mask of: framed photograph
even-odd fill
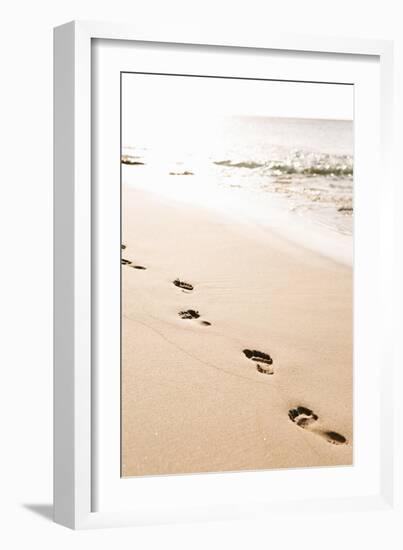
[[[124,25],[72,22],[55,29],[55,346],[54,455],[55,521],[72,528],[146,524],[294,513],[307,501],[310,512],[340,510],[393,510],[393,317],[390,313],[393,281],[393,181],[391,163],[392,129],[392,46],[391,42],[269,35],[248,42],[235,37],[149,36]]]

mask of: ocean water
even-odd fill
[[[293,219],[307,221],[311,227],[323,228],[338,235],[351,236],[353,223],[353,121],[234,116],[230,117],[199,118],[173,121],[169,128],[161,127],[160,131],[145,132],[132,140],[137,142],[123,143],[122,157],[124,182],[164,194],[228,210],[237,208],[269,225],[274,217],[273,213],[287,213],[286,224],[291,225]]]

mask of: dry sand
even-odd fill
[[[122,474],[126,476],[340,465],[352,464],[352,270],[288,242],[265,229],[234,222],[216,212],[159,198],[153,194],[123,186],[123,257],[133,263],[122,267]],[[273,358],[273,375],[258,372],[256,365],[269,366],[245,356],[243,349],[262,351]],[[318,419],[309,418],[304,427],[289,418],[289,411],[300,406],[311,409]],[[183,319],[177,314],[190,309],[200,312],[199,319]],[[193,291],[184,291],[172,283],[177,278],[194,286]],[[337,432],[346,438],[346,443],[337,444],[329,431]]]

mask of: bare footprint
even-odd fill
[[[197,311],[192,309],[188,309],[190,310],[187,310],[179,312],[179,316],[183,319],[196,319],[200,317],[199,311]]]
[[[177,314],[183,319],[199,319],[200,315],[199,311],[191,309],[190,309],[183,311],[181,311]],[[200,323],[201,324],[205,326],[211,326],[211,322],[205,320],[201,320]]]
[[[274,370],[272,366],[273,360],[269,354],[255,350],[245,349],[244,348],[243,352],[246,357],[251,360],[257,363],[256,368],[259,373],[270,375],[274,375]]]
[[[288,414],[291,421],[296,423],[299,427],[305,428],[310,425],[311,425],[318,420],[318,416],[310,409],[302,406],[298,406],[297,408],[289,410]]]
[[[290,409],[288,415],[291,421],[295,423],[300,427],[304,429],[309,428],[314,432],[326,439],[330,443],[336,445],[341,445],[347,443],[347,439],[342,435],[336,432],[332,431],[325,431],[317,429],[315,425],[319,418],[312,410],[303,406],[299,406],[293,409]]]
[[[174,280],[173,283],[175,286],[180,288],[184,291],[192,291],[194,287],[189,283],[182,281],[178,278]]]
[[[122,258],[121,261],[122,265],[130,265],[132,268],[140,270],[146,270],[147,268],[141,265],[131,265],[134,264],[130,260]],[[122,245],[122,248],[125,248],[125,245]]]

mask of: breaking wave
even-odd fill
[[[297,151],[284,159],[278,160],[271,160],[264,162],[248,160],[237,161],[229,159],[214,161],[215,165],[231,168],[237,168],[256,169],[263,168],[273,175],[291,175],[333,177],[353,177],[353,160],[351,156],[345,155],[333,155],[313,153],[308,153]]]
[[[261,163],[250,161],[238,162],[234,162],[230,160],[222,160],[220,161],[214,161],[214,165],[215,164],[219,166],[223,166],[239,168],[247,168],[251,169],[258,168],[265,166],[266,165]]]

